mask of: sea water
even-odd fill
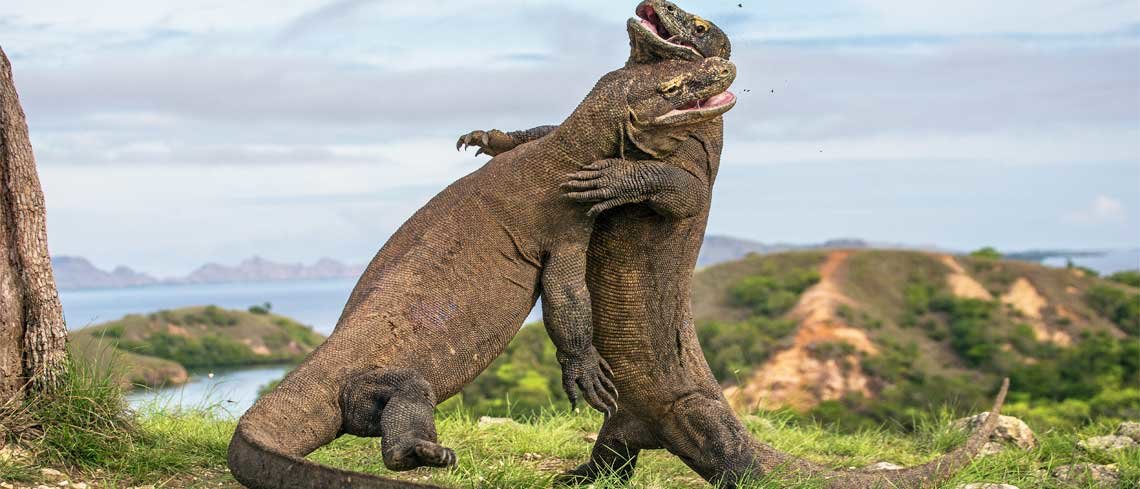
[[[244,310],[251,306],[268,302],[272,304],[272,312],[295,319],[326,336],[332,332],[355,283],[355,279],[318,280],[221,284],[147,286],[129,288],[61,291],[64,315],[71,330],[119,319],[128,314],[147,314],[161,310],[192,306],[215,305],[223,308]],[[283,377],[288,370],[286,366],[260,367],[190,372],[190,380],[181,386],[152,390],[135,390],[127,398],[135,408],[157,404],[165,408],[205,408],[225,417],[238,417],[256,400],[259,389]],[[541,320],[541,314],[537,306],[526,322]]]

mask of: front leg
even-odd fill
[[[456,145],[457,151],[472,146],[480,148],[475,155],[487,154],[493,157],[511,150],[518,146],[543,137],[559,127],[555,125],[546,125],[520,131],[505,132],[494,129],[487,131],[477,130],[460,137]]]
[[[557,351],[556,355],[562,369],[563,386],[572,404],[577,402],[579,390],[590,406],[609,415],[615,413],[617,391],[611,379],[613,375],[608,364],[598,353],[593,344],[591,302],[585,279],[587,258],[585,247],[569,247],[551,253],[544,265],[542,277],[543,314],[545,327]]]
[[[684,169],[669,163],[652,160],[631,162],[619,159],[598,160],[570,176],[569,181],[561,185],[568,198],[580,202],[594,204],[587,214],[594,217],[607,210],[626,204],[645,203],[659,214],[676,219],[692,217],[702,212],[709,201],[709,187],[707,183]]]

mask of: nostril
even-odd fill
[[[674,13],[676,9],[677,8],[673,5],[669,4],[666,5],[666,10],[671,13]]]

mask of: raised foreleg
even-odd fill
[[[690,138],[664,161],[648,160],[630,161],[619,159],[608,159],[596,161],[573,174],[561,187],[567,196],[575,201],[594,204],[587,214],[594,216],[621,205],[643,203],[661,215],[675,219],[689,218],[706,212],[710,199],[711,178],[709,156],[705,143],[696,138]]]
[[[393,471],[405,471],[424,466],[435,467],[446,467],[456,464],[456,454],[450,449],[439,445],[433,415],[436,400],[431,386],[419,373],[409,369],[382,371],[369,371],[352,377],[342,389],[341,404],[343,415],[343,432],[364,437],[382,437],[382,453],[385,466]]]
[[[473,131],[460,137],[456,146],[458,151],[471,146],[480,148],[475,155],[486,154],[492,156],[497,156],[525,143],[539,139],[554,131],[559,126],[553,125],[547,125],[519,131],[504,132],[496,129],[487,131],[479,130]]]

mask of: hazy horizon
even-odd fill
[[[0,3],[0,44],[9,55],[29,123],[47,200],[51,254],[84,256],[105,269],[121,264],[159,276],[180,275],[207,261],[231,264],[256,254],[277,261],[310,263],[325,256],[351,263],[366,262],[407,217],[443,187],[487,160],[454,152],[455,137],[471,129],[519,129],[560,122],[601,75],[621,65],[629,51],[624,26],[637,2],[485,0],[464,3],[349,0],[254,0],[237,4],[207,0],[177,2],[62,0]],[[1135,248],[1140,239],[1140,9],[1134,1],[1016,0],[998,3],[976,1],[827,0],[805,4],[687,1],[678,4],[719,24],[733,38],[739,105],[727,115],[724,153],[708,233],[764,242],[813,243],[847,235],[881,243],[932,244],[951,249]]]

